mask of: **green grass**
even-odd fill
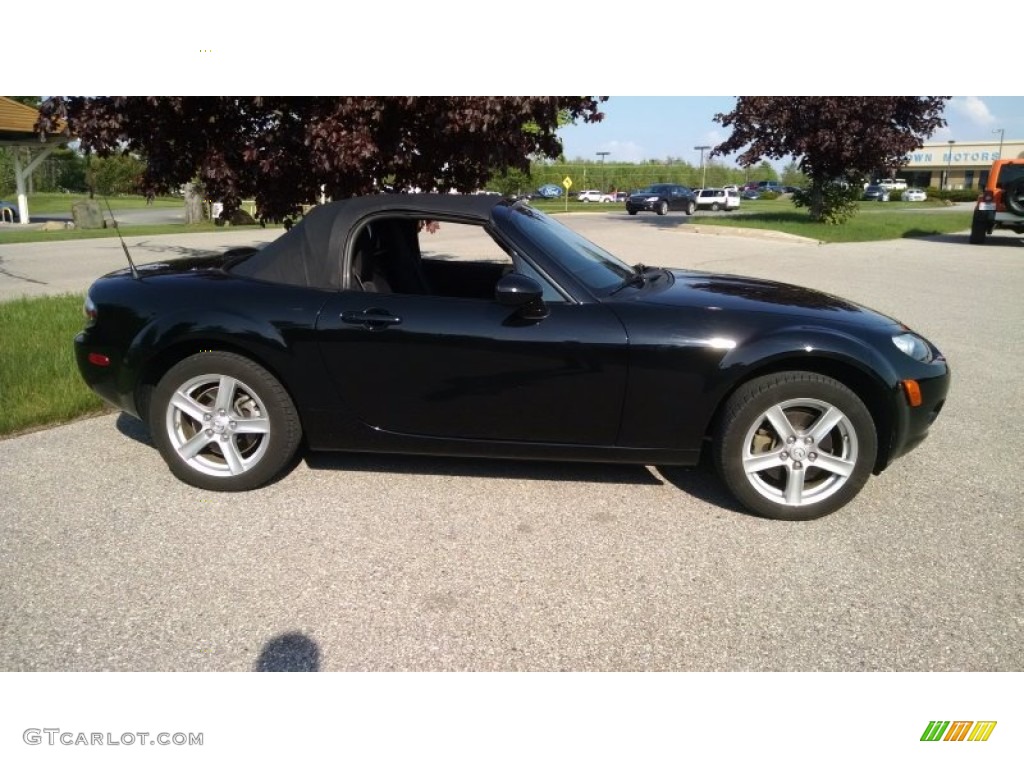
[[[686,217],[685,222],[699,224],[703,228],[713,226],[771,230],[805,237],[824,242],[863,242],[944,234],[970,229],[972,214],[970,210],[944,211],[945,205],[940,201],[927,201],[923,203],[890,202],[886,203],[861,202],[857,215],[851,220],[841,225],[828,225],[809,221],[806,209],[797,209],[788,197],[774,200],[759,200],[743,201],[739,211],[728,215],[703,215],[699,212],[692,217]],[[580,203],[570,200],[567,212],[625,211],[623,203],[606,204]],[[546,212],[556,214],[566,212],[565,201],[533,201],[532,205]]]
[[[962,231],[970,228],[972,211],[936,212],[917,212],[891,209],[883,212],[862,212],[844,224],[831,225],[809,221],[805,211],[770,211],[758,213],[747,213],[725,217],[695,216],[690,220],[704,228],[710,226],[761,229],[787,233],[830,243],[849,242],[864,242],[936,235]]]
[[[117,233],[113,228],[97,230],[56,230],[52,231],[30,230],[21,231],[17,230],[0,229],[0,245],[7,244],[39,242],[51,242],[71,240],[106,238],[117,238]],[[222,232],[255,229],[258,225],[228,228],[215,226],[211,221],[195,225],[174,224],[156,225],[118,226],[123,237],[198,233],[218,231]]]
[[[82,295],[64,295],[55,297],[21,299],[0,303],[0,435],[6,435],[33,427],[67,421],[80,416],[105,410],[106,406],[84,383],[78,371],[73,352],[73,337],[83,326]]]
[[[30,215],[44,215],[58,213],[70,214],[72,204],[78,201],[88,199],[88,193],[38,193],[30,196],[28,200],[28,204]],[[152,204],[147,204],[145,197],[137,196],[113,196],[106,199],[114,210],[137,209],[152,207],[165,209],[170,208],[184,209],[184,200],[180,197],[156,197]],[[102,196],[97,195],[95,199],[100,205],[103,211],[106,212],[106,203]],[[3,198],[11,202],[16,202],[16,197]]]

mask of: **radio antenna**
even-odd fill
[[[126,244],[121,234],[115,217],[110,206],[108,198],[104,195],[104,201],[106,205],[115,229],[123,249],[130,268],[130,272],[133,279],[139,280],[140,276],[132,259]]]

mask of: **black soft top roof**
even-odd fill
[[[425,219],[453,218],[482,223],[490,221],[493,208],[507,201],[497,195],[419,194],[381,194],[338,201],[315,207],[294,227],[258,252],[232,267],[230,271],[234,274],[275,282],[325,289],[341,289],[343,250],[349,237],[364,218],[392,213],[399,216]]]

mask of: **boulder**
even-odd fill
[[[74,224],[76,228],[85,229],[102,229],[106,227],[104,215],[99,202],[95,200],[81,200],[72,204],[72,215]]]

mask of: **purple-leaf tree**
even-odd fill
[[[836,181],[858,179],[876,170],[894,171],[904,164],[906,156],[946,123],[942,115],[948,97],[895,96],[891,97],[818,97],[738,97],[734,111],[715,115],[714,120],[733,131],[731,136],[712,150],[712,155],[724,155],[739,152],[738,160],[741,165],[750,166],[766,157],[777,160],[792,156],[811,183],[805,195],[812,221],[831,220],[829,206],[834,199],[826,193]]]
[[[238,208],[244,198],[255,198],[260,217],[280,219],[297,213],[303,204],[317,201],[322,191],[333,199],[379,191],[385,183],[403,189],[471,191],[479,188],[496,172],[511,168],[528,172],[530,157],[557,157],[563,148],[555,130],[566,121],[601,121],[600,97],[56,97],[43,104],[38,128],[46,134],[62,129],[80,140],[83,149],[102,155],[131,152],[145,161],[141,193],[166,193],[196,179],[202,184],[209,198],[224,202],[226,214]]]

